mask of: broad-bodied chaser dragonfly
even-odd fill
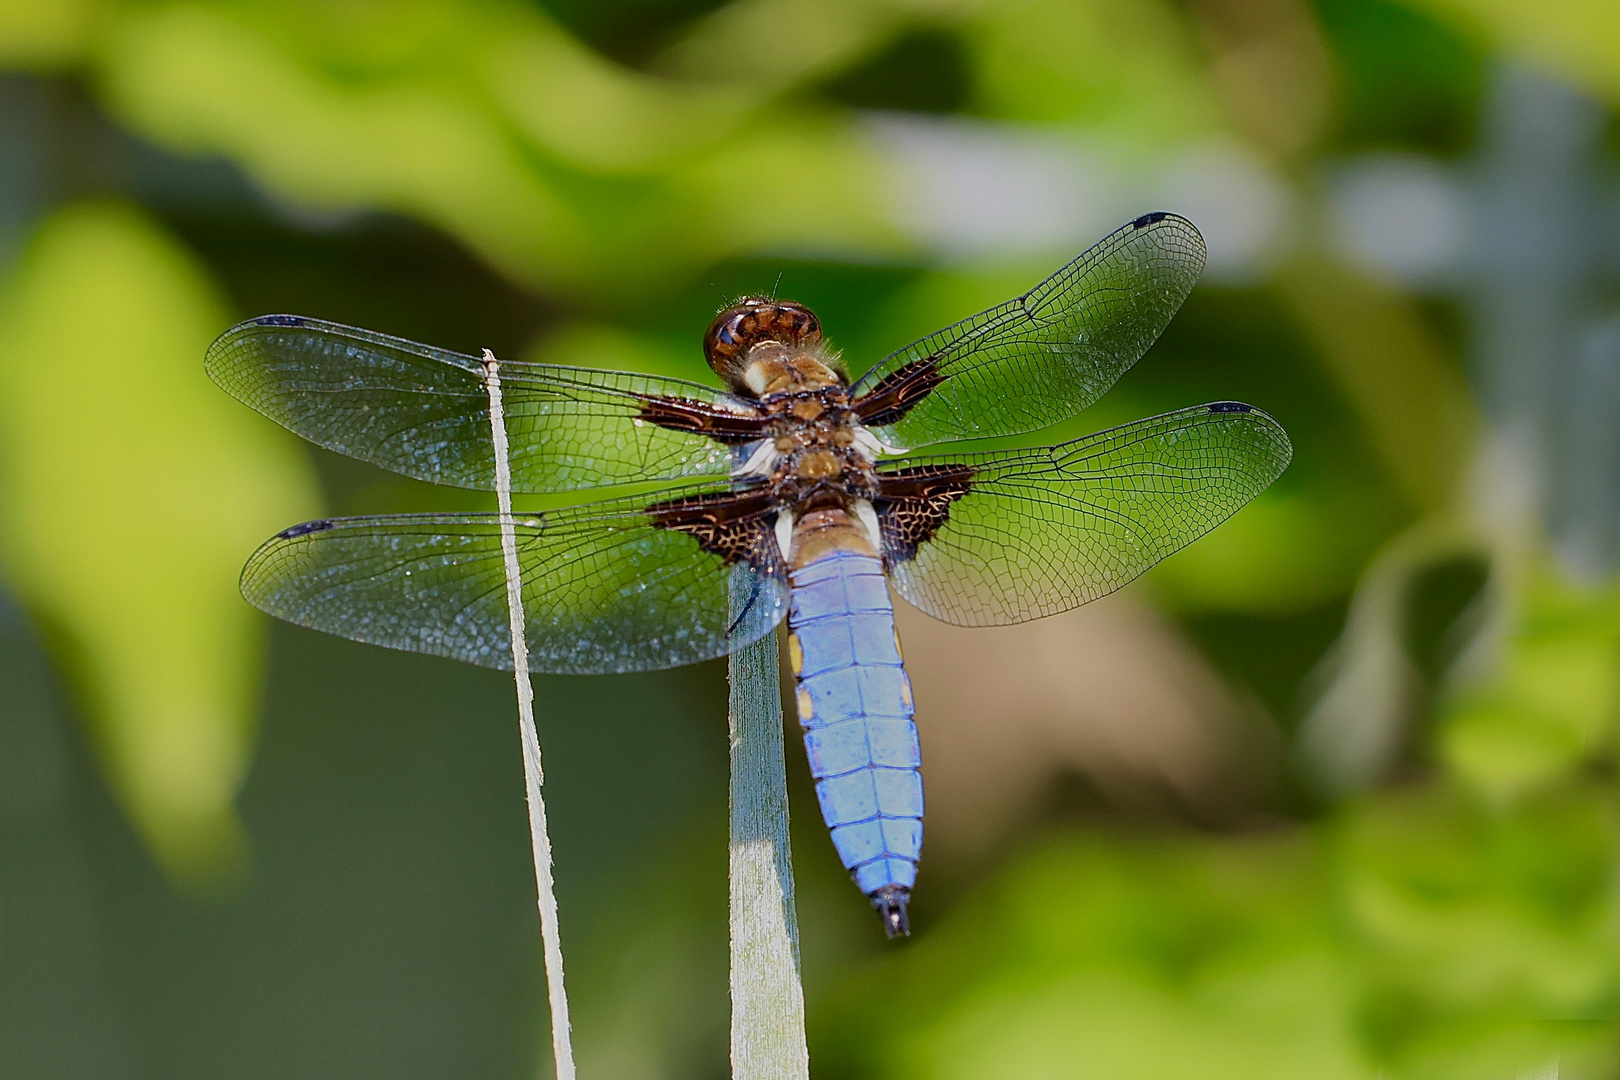
[[[1093,403],[1151,346],[1190,292],[1204,263],[1203,239],[1185,218],[1158,212],[1131,221],[1028,293],[899,349],[852,383],[809,308],[786,300],[747,296],[719,313],[704,338],[705,358],[727,386],[536,363],[501,363],[514,492],[555,493],[657,480],[679,483],[668,490],[519,516],[517,527],[530,665],[537,672],[586,674],[660,669],[715,658],[770,634],[784,618],[801,724],[823,814],[842,862],[879,911],[889,936],[903,934],[922,841],[923,800],[912,692],[902,663],[889,588],[931,616],[970,627],[1009,624],[1062,612],[1117,589],[1230,516],[1280,475],[1292,453],[1285,431],[1265,413],[1236,401],[1197,405],[1042,449],[905,457],[919,446],[1030,432],[1066,419]],[[206,355],[211,378],[241,401],[321,446],[421,480],[491,491],[495,468],[482,360],[316,319],[276,315],[246,321],[221,335]],[[247,600],[276,617],[355,640],[511,670],[510,633],[498,514],[474,513],[347,517],[299,524],[270,539],[249,559],[240,582]]]

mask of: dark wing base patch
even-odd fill
[[[766,418],[756,414],[734,413],[691,399],[647,395],[641,397],[640,420],[668,430],[696,433],[726,444],[739,444],[764,438]]]
[[[718,556],[729,566],[746,562],[769,574],[778,564],[776,541],[771,528],[775,505],[768,490],[708,493],[673,499],[649,505],[645,510],[655,527],[684,533],[693,538],[704,552]]]
[[[900,469],[880,475],[878,496],[872,501],[878,518],[886,560],[891,564],[908,561],[915,557],[918,548],[932,537],[948,521],[951,504],[971,491],[975,470],[967,464],[940,464]]]
[[[862,423],[869,427],[886,427],[899,421],[947,378],[939,369],[939,355],[932,355],[911,362],[878,380],[855,404],[854,408]]]

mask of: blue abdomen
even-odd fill
[[[857,552],[836,550],[791,573],[790,657],[798,686],[798,710],[823,815],[845,867],[884,914],[892,933],[905,931],[905,903],[915,879],[921,844],[923,807],[919,747],[910,684],[902,664],[881,559]]]

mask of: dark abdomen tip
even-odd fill
[[[909,899],[909,890],[900,886],[886,886],[871,894],[872,903],[882,918],[887,937],[893,939],[897,937],[910,935],[907,907]]]

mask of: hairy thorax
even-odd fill
[[[870,498],[876,486],[871,437],[859,423],[850,406],[849,395],[840,385],[827,388],[770,395],[761,402],[770,419],[767,441],[760,448],[756,474],[770,483],[777,501],[805,510],[837,503],[848,497]]]
[[[882,547],[872,502],[880,484],[874,463],[883,445],[860,421],[841,365],[822,340],[819,322],[809,309],[796,302],[747,297],[718,315],[705,338],[705,354],[710,364],[738,396],[750,401],[763,421],[762,435],[732,476],[739,481],[758,484],[775,509],[774,532],[784,560],[796,567],[836,547],[874,553]]]
[[[951,503],[969,490],[973,470],[966,465],[876,469],[879,456],[899,452],[880,441],[873,429],[894,423],[938,384],[933,357],[918,361],[878,381],[856,399],[837,356],[822,343],[819,321],[804,304],[747,296],[718,314],[705,337],[705,357],[734,396],[730,407],[703,406],[676,398],[649,397],[643,401],[641,420],[672,430],[702,433],[741,452],[728,490],[681,496],[648,507],[656,527],[682,531],[728,563],[747,562],[802,567],[837,549],[891,558],[910,558],[947,518]]]
[[[859,422],[842,379],[815,351],[765,346],[750,356],[744,378],[769,388],[759,396],[759,406],[768,418],[767,435],[737,475],[764,480],[779,510],[775,532],[785,560],[799,567],[836,548],[875,553],[879,544],[870,502],[878,489],[874,461],[877,441]]]

